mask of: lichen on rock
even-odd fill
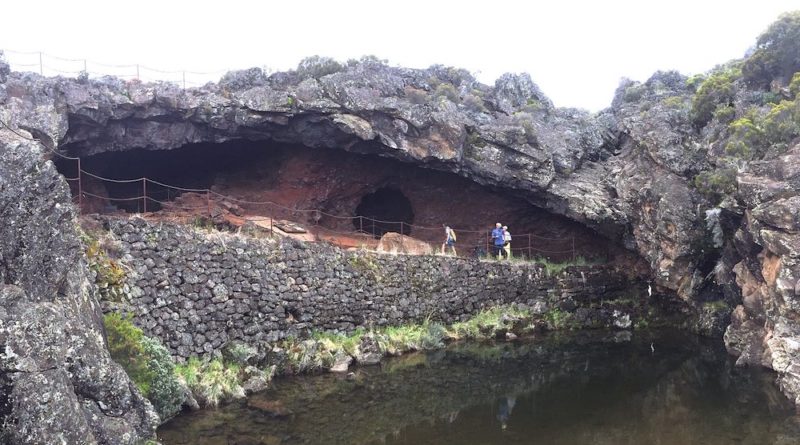
[[[150,404],[135,390],[125,372],[109,357],[100,320],[101,312],[77,235],[75,215],[67,186],[51,162],[43,160],[42,146],[6,131],[0,131],[0,243],[0,344],[0,372],[7,401],[0,411],[4,440],[11,444],[58,443],[81,443],[134,444],[153,436],[158,419]]]

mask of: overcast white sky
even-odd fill
[[[503,72],[528,72],[555,104],[597,110],[608,106],[621,77],[644,80],[658,69],[675,69],[688,74],[706,71],[714,65],[742,55],[755,39],[781,12],[800,9],[800,0],[760,0],[736,1],[675,0],[654,2],[645,0],[591,1],[563,0],[545,2],[404,0],[393,2],[345,0],[265,1],[226,0],[217,2],[160,0],[106,1],[4,0],[0,20],[0,48],[21,51],[43,51],[51,55],[115,64],[139,64],[165,70],[209,71],[257,66],[288,70],[304,57],[317,54],[344,60],[370,53],[389,60],[391,64],[422,68],[437,63],[467,68],[489,85]],[[80,71],[84,62],[68,62],[45,57],[45,63],[51,70]],[[6,54],[12,65],[38,65],[38,55]],[[132,75],[136,69],[103,67],[89,63],[89,70]],[[142,78],[165,77],[180,81],[181,74],[160,74],[140,69]],[[190,74],[189,82],[202,80]]]

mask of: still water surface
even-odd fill
[[[328,375],[276,379],[270,390],[220,408],[181,415],[159,429],[159,438],[165,445],[272,444],[468,444],[485,445],[508,444],[600,445],[643,444],[668,445],[779,445],[800,444],[800,424],[790,404],[773,384],[774,375],[766,371],[735,368],[721,343],[674,332],[622,333],[594,333],[544,336],[531,341],[490,345],[454,345],[443,351],[415,354],[390,360],[380,366],[360,368],[352,376]]]

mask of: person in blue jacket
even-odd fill
[[[504,229],[503,231],[502,224],[498,222],[495,228],[491,233],[492,241],[493,239],[494,254],[498,259],[502,259],[503,249],[505,242]]]

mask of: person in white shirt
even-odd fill
[[[503,249],[505,252],[505,258],[510,260],[511,256],[511,240],[512,238],[510,233],[508,230],[508,226],[503,226],[503,241],[504,239]]]
[[[456,249],[455,250],[456,235],[453,229],[448,226],[445,226],[445,232],[446,238],[444,243],[442,244],[441,253],[443,256],[445,253],[446,247],[450,247],[454,256],[457,256]]]

